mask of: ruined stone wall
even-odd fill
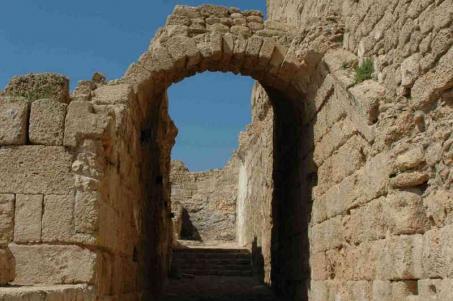
[[[303,121],[305,135],[312,135],[312,145],[307,138],[305,149],[301,153],[303,158],[302,183],[313,182],[311,198],[302,195],[297,203],[279,208],[284,215],[283,227],[287,228],[285,242],[275,246],[276,261],[280,252],[294,268],[280,264],[282,271],[273,283],[277,289],[292,298],[315,300],[451,300],[452,275],[450,267],[452,260],[451,251],[453,231],[451,227],[452,181],[451,132],[453,111],[452,106],[453,69],[452,5],[450,1],[317,1],[268,0],[270,18],[297,26],[302,30],[320,19],[334,19],[345,25],[343,48],[329,51],[323,58],[324,69],[319,69],[320,80],[312,93],[308,90]],[[371,58],[375,70],[370,80],[356,83],[354,66],[366,59]],[[309,227],[305,231],[303,215],[309,217]],[[310,263],[296,264],[305,256]],[[303,246],[309,243],[309,253]],[[297,215],[308,209],[308,214]],[[308,242],[302,238],[308,235]]]
[[[182,227],[180,235],[181,239],[192,239],[206,241],[211,241],[215,240],[224,241],[234,241],[236,238],[236,212],[237,192],[238,170],[238,160],[234,153],[232,159],[228,162],[224,168],[211,170],[203,172],[190,172],[181,161],[172,161],[172,167],[170,175],[171,187],[171,196],[172,206],[179,204],[183,206],[184,210],[182,218]]]
[[[51,286],[34,294],[46,296],[61,296],[94,300],[106,298],[137,299],[142,296],[158,295],[167,273],[171,240],[168,179],[170,152],[176,131],[167,114],[166,96],[162,95],[158,107],[144,106],[139,109],[142,115],[137,114],[136,96],[128,85],[108,84],[102,79],[81,82],[73,95],[69,96],[67,79],[57,75],[37,74],[13,79],[0,98],[0,264],[0,284]],[[0,289],[0,295],[11,299],[23,297],[12,288]],[[86,284],[72,287],[51,287],[65,284]],[[156,130],[151,136],[149,123],[154,123]],[[160,158],[158,162],[150,160],[150,153]],[[156,116],[146,118],[148,109]]]
[[[273,112],[272,105],[266,92],[262,86],[256,84],[253,91],[251,100],[252,108],[252,121],[245,131],[240,134],[238,153],[240,159],[238,185],[238,198],[237,209],[238,219],[237,232],[239,245],[247,247],[252,250],[255,271],[261,279],[270,282],[270,264],[271,258],[270,251],[272,224],[272,216],[273,182],[272,174],[273,170]]]

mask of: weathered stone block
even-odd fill
[[[429,226],[429,222],[425,213],[421,197],[417,194],[409,192],[397,192],[386,197],[383,208],[381,208],[385,218],[385,223],[391,233],[398,235],[403,234],[407,234],[424,233]]]
[[[14,259],[9,249],[4,249],[0,248],[0,286],[8,283],[14,280],[15,275],[14,260]],[[2,295],[0,290],[0,292],[0,298]]]
[[[28,121],[29,103],[23,101],[5,102],[0,102],[0,145],[17,145],[26,144],[26,134]]]
[[[433,300],[453,300],[453,289],[452,291],[453,283],[453,279],[424,279],[418,281],[418,294],[422,300],[432,300],[428,298],[433,298]]]
[[[0,246],[5,245],[12,241],[13,237],[14,221],[14,204],[15,196],[12,194],[0,194]]]
[[[418,234],[417,235],[393,237],[372,245],[372,252],[377,259],[376,264],[376,279],[383,280],[406,280],[419,279],[423,277],[422,260],[423,236]]]
[[[72,195],[46,195],[44,198],[44,211],[42,219],[42,241],[47,242],[55,242],[57,241],[62,242],[70,240],[74,233],[73,217],[74,205],[74,199]]]
[[[65,77],[61,75],[50,73],[34,73],[36,74],[31,74],[15,77],[11,80],[5,89],[5,94],[9,96],[19,96],[27,98],[28,100],[47,99],[53,99],[60,102],[67,103],[69,100],[69,80]]]
[[[328,185],[333,183],[337,183],[354,172],[360,169],[366,160],[364,153],[364,150],[366,143],[359,135],[353,136],[330,157],[324,161],[324,162],[318,169],[318,177],[320,185]]]
[[[74,101],[69,104],[65,124],[64,145],[67,146],[75,147],[80,140],[86,137],[92,138],[101,138],[107,129],[111,118],[105,113],[95,113],[93,107],[90,103],[81,101]]]
[[[84,284],[77,284],[75,285],[58,285],[52,286],[8,287],[0,288],[0,296],[2,296],[3,300],[14,301],[83,301],[112,301],[112,298],[108,297],[96,297],[97,293],[94,287]]]
[[[90,250],[82,248],[78,246],[67,245],[63,246],[53,245],[22,245],[10,244],[10,249],[16,261],[16,277],[13,284],[22,285],[29,285],[38,284],[42,285],[51,284],[92,283],[94,278],[96,259],[96,254]]]
[[[62,145],[63,141],[64,123],[67,105],[50,99],[41,99],[43,100],[38,100],[32,103],[30,114],[29,137],[31,144],[54,145]]]
[[[24,194],[70,194],[75,181],[70,171],[72,162],[72,155],[66,151],[64,147],[54,146],[17,146],[15,147],[6,147],[0,148],[0,176],[2,180],[0,182],[0,193],[5,193],[12,192]]]
[[[15,220],[14,235],[14,242],[36,242],[41,240],[41,230],[43,202],[43,195],[29,195],[17,194],[16,197]]]
[[[89,192],[77,191],[75,196],[74,217],[75,231],[79,233],[86,233],[91,234],[96,232],[98,228],[99,209],[100,195],[98,192]]]
[[[392,284],[390,281],[386,281],[376,280],[377,281],[373,281],[372,288],[372,301],[393,301],[392,296]]]
[[[341,246],[343,243],[343,235],[342,216],[337,217],[333,218],[312,227],[311,230],[311,234],[312,248],[315,252],[319,251],[323,251],[337,247]]]
[[[125,103],[130,103],[133,99],[134,96],[132,88],[129,84],[120,84],[116,85],[104,85],[99,87],[93,92],[94,94],[92,100],[93,104],[107,105]]]

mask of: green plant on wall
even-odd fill
[[[355,68],[355,82],[356,84],[364,81],[368,79],[371,79],[372,74],[374,71],[373,61],[369,58],[367,58],[359,65]]]

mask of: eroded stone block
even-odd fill
[[[0,148],[0,185],[0,193],[9,193],[13,192],[23,194],[70,194],[75,181],[70,171],[72,162],[72,155],[66,151],[64,147],[56,146],[17,146],[13,147],[6,147]]]
[[[43,204],[43,195],[31,195],[17,194],[16,197],[15,216],[14,239],[15,242],[37,242],[41,240],[41,224]]]
[[[14,259],[9,249],[6,249],[0,248],[0,286],[6,284],[8,284],[10,281],[14,280],[15,274],[14,263]],[[0,298],[2,295],[0,291],[0,293]]]
[[[29,100],[45,99],[53,99],[60,102],[67,103],[69,100],[69,80],[65,77],[61,75],[52,73],[34,73],[16,77],[11,80],[5,89],[5,94],[9,96],[19,96],[24,97]]]
[[[31,144],[54,145],[62,145],[63,141],[64,123],[67,105],[50,99],[41,99],[32,103],[30,113],[29,137]]]
[[[12,194],[0,194],[0,245],[5,245],[12,241],[13,237],[14,221],[14,204],[15,196]]]
[[[82,101],[74,101],[69,104],[65,124],[64,145],[67,146],[75,147],[79,141],[85,137],[94,138],[100,138],[104,133],[107,130],[110,119],[106,113],[95,113],[93,107],[90,103]]]
[[[95,253],[87,249],[72,245],[66,245],[62,246],[56,245],[22,245],[10,244],[10,249],[16,261],[16,277],[13,284],[22,285],[29,285],[38,284],[42,285],[55,284],[88,283],[92,283],[95,271],[96,257]]]
[[[0,101],[0,145],[19,145],[26,144],[26,135],[28,119],[29,103],[24,101],[4,102]]]
[[[46,195],[44,198],[44,211],[42,219],[42,240],[45,242],[66,241],[70,240],[74,233],[73,219],[74,203],[74,199],[72,195]]]

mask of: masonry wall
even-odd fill
[[[295,248],[281,245],[277,247],[286,257],[287,262],[297,262],[301,256],[309,256],[309,276],[304,268],[295,273],[288,267],[284,269],[287,276],[272,282],[290,297],[299,300],[450,300],[451,296],[452,275],[450,271],[453,230],[450,225],[452,194],[451,152],[452,88],[453,79],[452,58],[452,4],[448,1],[286,1],[268,1],[270,19],[287,22],[302,29],[319,19],[334,18],[346,25],[342,50],[329,51],[323,60],[327,75],[320,69],[321,79],[314,94],[308,93],[307,99],[315,108],[306,107],[304,121],[306,133],[313,133],[313,148],[303,152],[306,159],[312,157],[315,164],[316,180],[312,193],[309,226],[306,232],[309,240],[309,253],[299,251]],[[358,84],[354,83],[354,66],[366,58],[372,58],[375,70],[372,79]],[[295,204],[286,210],[286,223],[290,225],[300,211]],[[285,241],[306,244],[299,232],[289,233]]]
[[[166,277],[170,260],[171,232],[168,176],[170,160],[170,151],[176,131],[167,113],[166,95],[155,96],[162,100],[141,108],[146,112],[152,112],[153,117],[139,119],[137,114],[136,97],[129,85],[107,84],[102,77],[80,82],[73,95],[69,96],[67,78],[52,74],[34,74],[13,79],[0,98],[0,261],[0,285],[48,285],[48,289],[34,293],[46,296],[62,296],[87,300],[99,300],[152,298],[159,294]],[[23,298],[12,289],[0,289],[0,296],[5,295],[12,300]],[[83,284],[84,285],[60,287],[53,289],[51,285],[68,285]],[[158,161],[150,160],[151,155],[160,157]],[[157,129],[151,134],[148,130],[152,125]]]
[[[185,239],[189,239],[207,241],[236,241],[236,213],[238,170],[238,160],[236,155],[234,154],[231,160],[226,164],[224,168],[200,172],[191,172],[187,169],[182,161],[172,161],[172,166],[170,175],[171,187],[171,201],[173,207],[181,205],[183,207],[182,218],[182,227],[178,237]]]

